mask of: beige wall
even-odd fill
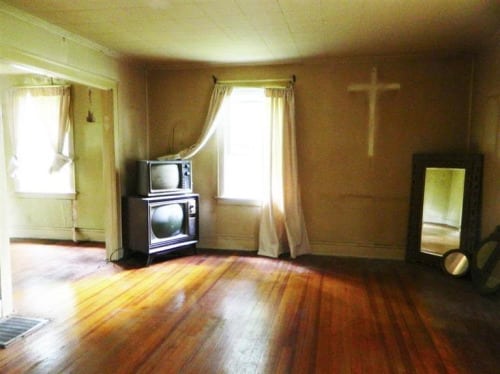
[[[406,237],[412,154],[416,152],[437,152],[466,151],[468,144],[469,93],[472,60],[466,56],[441,57],[332,60],[324,63],[276,66],[212,68],[177,70],[155,70],[148,73],[148,92],[150,127],[150,153],[152,157],[179,150],[195,141],[201,129],[213,84],[212,74],[221,79],[250,79],[283,78],[295,75],[297,137],[303,206],[310,239],[315,253],[398,258],[403,258]],[[216,204],[216,142],[214,137],[193,161],[195,190],[201,194],[201,247],[255,249],[259,209],[254,207],[229,206]],[[367,128],[368,108],[366,94],[346,92],[348,84],[369,81],[372,66],[378,66],[380,80],[384,82],[399,82],[402,90],[384,93],[379,100],[379,122],[375,143],[375,154],[371,159],[367,154]],[[172,132],[175,127],[175,139],[171,145]]]
[[[473,139],[474,147],[484,154],[483,202],[482,207],[482,237],[489,235],[500,222],[500,42],[499,37],[490,47],[484,49],[477,59],[474,96]]]

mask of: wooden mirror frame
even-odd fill
[[[420,153],[413,155],[412,164],[412,173],[410,203],[406,255],[406,261],[411,262],[418,262],[438,267],[442,266],[442,256],[429,254],[421,251],[421,239],[425,178],[426,168],[450,168],[465,169],[465,174],[460,243],[459,248],[449,248],[453,249],[459,249],[467,254],[471,254],[477,247],[480,237],[481,192],[482,184],[483,155],[479,154],[430,154]]]

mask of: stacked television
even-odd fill
[[[147,266],[151,263],[153,256],[181,250],[190,249],[196,250],[196,244],[198,240],[199,217],[198,213],[199,195],[194,193],[192,187],[192,166],[190,160],[161,161],[157,160],[139,160],[137,164],[137,194],[126,197],[123,206],[124,245],[128,251],[144,253],[147,257]]]

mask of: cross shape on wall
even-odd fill
[[[368,124],[368,156],[373,156],[374,152],[374,142],[377,118],[377,95],[379,91],[399,90],[401,86],[399,83],[378,83],[377,68],[373,66],[371,73],[371,79],[370,83],[352,84],[348,86],[348,92],[366,92],[368,96],[369,111]]]

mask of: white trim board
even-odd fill
[[[399,260],[403,260],[405,256],[405,250],[404,246],[384,244],[365,243],[355,242],[311,241],[312,254],[330,256],[348,257],[363,258],[378,259]]]
[[[332,256],[376,259],[399,260],[404,260],[405,254],[405,247],[402,245],[378,244],[371,243],[349,242],[323,241],[311,241],[311,255]],[[201,238],[197,246],[199,248],[223,250],[233,250],[256,251],[258,244],[255,238],[248,236],[226,235],[216,236]]]
[[[14,227],[10,229],[10,238],[48,239],[76,241],[84,241],[105,242],[105,234],[103,229],[81,229],[77,228],[75,231],[75,237],[73,237],[73,229],[71,228],[36,227]]]

